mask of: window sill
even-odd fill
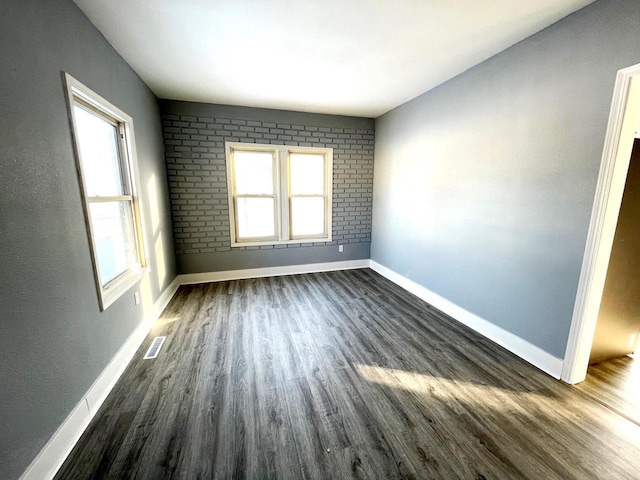
[[[137,267],[129,270],[110,282],[106,287],[100,287],[100,303],[101,311],[105,310],[142,279],[144,275],[147,271],[147,267]]]
[[[322,243],[327,242],[332,242],[332,236],[326,236],[328,237],[312,238],[303,238],[290,240],[278,241],[270,240],[264,241],[260,241],[242,242],[240,243],[232,241],[231,246],[233,248],[242,247],[265,246],[287,245],[292,244]]]

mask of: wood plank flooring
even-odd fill
[[[129,479],[290,478],[521,479],[631,479],[640,477],[640,428],[581,392],[551,378],[368,269],[182,286],[59,472],[57,479]],[[156,360],[141,359],[154,336],[168,336]]]
[[[575,386],[599,402],[632,421],[640,426],[640,359],[626,356],[621,358],[613,359],[589,366],[586,381]]]

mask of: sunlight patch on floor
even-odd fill
[[[536,392],[514,390],[507,387],[498,387],[456,379],[456,380],[414,372],[369,365],[357,364],[356,368],[361,377],[366,381],[395,388],[400,388],[421,395],[428,395],[444,401],[464,399],[465,402],[470,402],[489,406],[497,404],[504,405],[507,399],[507,394],[522,396],[534,396],[539,399],[542,395]]]
[[[640,428],[622,416],[609,411],[601,405],[592,403],[563,391],[553,393],[482,384],[460,379],[451,379],[438,376],[371,365],[356,364],[357,373],[366,381],[395,389],[401,389],[419,396],[424,400],[429,398],[445,404],[450,408],[471,407],[479,411],[488,410],[506,416],[509,420],[527,418],[532,419],[543,412],[546,419],[563,425],[567,428],[580,429],[584,419],[585,412],[600,418],[606,427],[636,441],[640,440]]]

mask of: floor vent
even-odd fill
[[[162,346],[167,336],[162,336],[160,337],[156,337],[153,341],[148,350],[143,358],[146,359],[153,359],[157,357]]]

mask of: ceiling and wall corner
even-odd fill
[[[114,0],[107,2],[74,0],[119,53],[143,79],[158,97],[167,99],[368,117],[376,117],[437,86],[589,4],[594,0],[538,0],[534,2],[507,0],[446,0],[389,2],[380,0],[325,0],[321,2],[299,2],[287,0],[258,1],[146,0]]]

